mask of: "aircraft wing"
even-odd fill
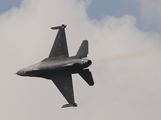
[[[52,80],[62,94],[68,102],[69,104],[63,106],[63,107],[67,107],[76,106],[76,104],[74,100],[74,94],[73,89],[72,76],[71,75],[67,75],[59,78],[53,78]]]
[[[59,26],[61,27],[57,27],[58,30],[59,28],[59,30],[55,39],[55,41],[52,47],[51,51],[49,55],[49,57],[54,57],[61,56],[68,57],[69,56],[68,51],[66,39],[65,31],[65,27],[61,26],[63,27]],[[50,29],[55,29],[55,27],[54,27]]]

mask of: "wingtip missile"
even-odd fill
[[[63,28],[66,28],[67,25],[63,24],[61,26],[51,27],[52,30]]]
[[[71,107],[77,107],[78,106],[77,103],[72,103],[74,104],[66,104],[62,106],[62,108]]]

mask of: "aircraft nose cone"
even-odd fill
[[[16,74],[20,76],[25,76],[25,73],[23,69],[22,69],[20,70],[19,70]]]

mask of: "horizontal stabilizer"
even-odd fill
[[[77,104],[75,103],[73,104],[66,104],[62,106],[62,108],[71,107],[77,107]]]
[[[88,51],[88,41],[87,40],[83,40],[83,41],[76,55],[77,58],[82,58],[87,57]]]
[[[62,26],[51,27],[52,30],[63,28],[67,28],[65,27],[68,25],[62,24]]]
[[[80,72],[79,71],[79,75],[91,86],[95,84],[94,83],[92,75],[90,71],[88,70],[90,69],[86,69]]]

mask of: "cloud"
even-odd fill
[[[160,9],[161,4],[159,0],[152,0],[154,1],[149,0],[146,2],[143,0],[139,0],[140,4],[141,4],[142,14],[146,17],[148,17],[147,21],[148,20],[155,19],[153,18],[149,18],[150,16],[154,16],[156,21],[157,21],[159,20],[155,18],[161,18],[161,12],[160,14],[161,7]]]
[[[161,32],[160,30],[161,24],[161,15],[160,10],[161,12],[161,7],[160,7],[161,5],[160,0],[146,0],[148,1],[141,0],[137,0],[140,5],[140,12],[142,16],[143,20],[143,22],[146,26],[147,27],[151,27],[152,30],[153,28],[157,29],[157,31]]]
[[[0,16],[0,47],[1,61],[0,68],[1,72],[0,97],[1,101],[0,105],[1,119],[14,119],[18,120],[23,119],[49,119],[81,119],[94,119],[92,120],[103,119],[121,120],[130,119],[144,119],[148,120],[160,118],[160,100],[161,102],[160,87],[160,75],[161,67],[160,62],[161,58],[160,53],[161,52],[160,43],[161,36],[156,33],[140,31],[136,26],[136,21],[135,17],[126,15],[119,18],[108,16],[105,17],[100,21],[89,19],[86,13],[86,9],[88,1],[82,1],[70,0],[67,2],[63,0],[50,0],[46,1],[30,0],[24,0],[19,8],[13,8]],[[50,50],[57,32],[49,29],[51,26],[60,25],[65,22],[68,25],[66,29],[69,51],[71,55],[75,55],[83,39],[89,39],[90,51],[89,58],[93,60],[93,65],[89,68],[92,71],[95,82],[95,87],[90,87],[77,75],[73,75],[75,95],[76,102],[79,104],[78,108],[61,109],[60,106],[66,102],[62,96],[51,81],[38,78],[25,78],[17,76],[14,73],[21,68],[37,62],[48,56]]]

